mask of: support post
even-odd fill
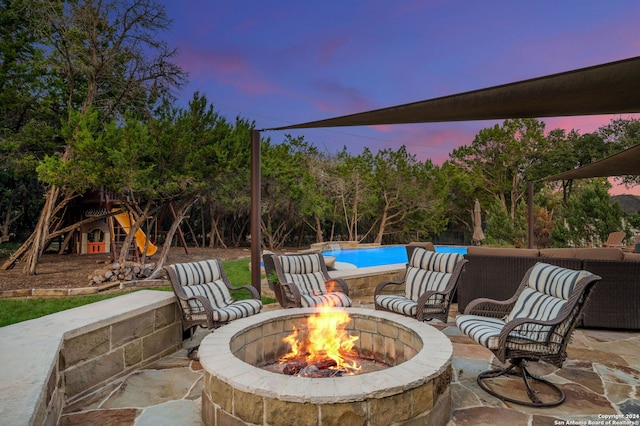
[[[528,197],[527,195],[528,213],[528,241],[527,245],[529,249],[534,248],[534,229],[535,225],[534,218],[534,204],[533,200],[534,196],[534,185],[533,181],[528,181],[527,183]]]
[[[261,240],[261,181],[260,158],[260,130],[252,130],[251,137],[251,218],[250,222],[251,240],[251,257],[250,261],[251,269],[251,283],[261,296]]]

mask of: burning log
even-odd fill
[[[291,361],[293,362],[289,362],[284,366],[283,370],[283,374],[290,375],[294,375],[298,374],[301,370],[307,366],[307,363],[303,361]]]
[[[331,377],[344,374],[342,370],[330,368],[337,365],[336,361],[331,359],[325,359],[323,360],[308,364],[304,361],[293,361],[287,362],[283,369],[283,374],[290,375],[297,375],[303,377]]]
[[[328,369],[330,368],[322,369],[318,368],[315,363],[308,366],[302,369],[298,375],[301,377],[316,378],[332,377],[341,376],[344,374],[344,371],[340,369]]]

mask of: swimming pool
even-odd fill
[[[353,249],[330,250],[321,252],[325,256],[334,256],[338,262],[351,264],[359,268],[372,266],[376,266],[401,263],[406,263],[408,260],[405,246],[382,246],[378,247],[373,247]],[[466,247],[460,246],[435,246],[437,252],[453,252],[462,254],[466,254]]]

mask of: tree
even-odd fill
[[[187,109],[182,110],[173,108],[167,102],[157,113],[158,117],[150,122],[152,144],[157,147],[148,181],[143,185],[139,185],[139,190],[148,193],[147,197],[177,206],[175,216],[172,222],[160,255],[160,259],[152,276],[157,275],[169,252],[173,235],[177,230],[191,206],[199,200],[204,204],[213,203],[218,199],[233,199],[235,178],[227,178],[237,174],[244,175],[242,167],[249,155],[250,134],[251,124],[238,119],[235,129],[209,105],[206,96],[195,93]],[[149,194],[150,188],[155,190]]]
[[[612,203],[608,191],[611,185],[606,179],[600,178],[586,185],[580,192],[569,199],[567,209],[561,215],[561,219],[556,221],[556,226],[552,232],[553,238],[557,245],[584,246],[588,243],[600,243],[605,242],[609,233],[625,229],[623,220],[624,215],[618,203]]]
[[[302,224],[302,218],[299,209],[306,194],[302,184],[307,173],[304,162],[300,161],[302,156],[296,147],[303,145],[301,138],[296,141],[287,135],[284,143],[278,144],[262,143],[262,206],[261,210],[262,224],[262,231],[266,247],[272,250],[281,247],[293,233]]]
[[[441,211],[436,194],[433,175],[437,172],[431,162],[421,163],[402,146],[396,151],[389,149],[379,151],[374,158],[373,177],[374,186],[377,197],[376,219],[371,227],[377,225],[377,231],[373,242],[381,245],[384,235],[393,233],[400,234],[411,228],[416,232],[430,228],[427,224],[435,224],[441,216]],[[421,220],[410,220],[415,219],[418,214]]]
[[[372,179],[372,162],[373,156],[367,147],[362,154],[355,156],[350,155],[345,148],[335,157],[335,164],[330,173],[331,185],[334,190],[332,197],[334,201],[334,224],[332,228],[341,223],[345,226],[339,231],[340,237],[346,231],[346,238],[351,241],[361,241],[363,237],[360,233],[360,222],[363,218],[370,217],[369,209],[373,204],[374,193]],[[332,240],[334,235],[332,230]]]
[[[640,143],[640,119],[615,119],[608,125],[599,128],[597,132],[608,144],[610,148],[607,155],[612,155],[618,152],[631,147]],[[624,183],[627,187],[640,184],[640,176],[628,175],[615,179]]]
[[[444,207],[444,215],[447,219],[447,225],[453,229],[462,229],[473,230],[473,223],[472,221],[474,205],[477,198],[480,202],[481,206],[487,206],[493,202],[493,197],[483,190],[478,177],[465,171],[465,168],[452,161],[445,161],[440,169],[436,186],[444,193],[439,198],[443,201]]]
[[[7,239],[15,233],[18,240],[23,240],[27,237],[22,230],[31,228],[33,220],[32,211],[39,210],[42,200],[41,195],[43,190],[37,180],[35,169],[37,162],[45,155],[56,151],[54,127],[60,122],[56,114],[60,109],[51,93],[56,91],[45,64],[43,47],[38,44],[34,29],[38,22],[38,17],[26,12],[30,3],[23,0],[1,0],[0,5],[0,240]]]
[[[476,137],[470,146],[463,146],[454,150],[450,156],[453,162],[475,177],[481,186],[481,190],[485,191],[499,202],[502,209],[514,220],[518,204],[522,201],[526,193],[527,173],[532,164],[536,163],[547,148],[547,144],[544,135],[544,123],[533,119],[517,119],[515,120],[505,120],[502,126],[497,125],[489,129],[482,129]]]
[[[81,0],[65,3],[53,0],[34,0],[26,11],[42,18],[37,32],[39,41],[49,52],[47,63],[52,74],[58,78],[59,83],[55,87],[61,92],[60,96],[66,99],[65,112],[61,117],[63,122],[73,120],[75,111],[85,114],[95,110],[102,125],[115,117],[122,117],[125,111],[147,112],[151,103],[163,95],[170,94],[171,89],[180,85],[186,76],[172,60],[176,52],[168,49],[166,43],[157,35],[171,24],[163,5],[153,0],[113,0],[103,1]],[[34,274],[41,254],[51,239],[52,226],[60,222],[58,215],[76,194],[72,192],[67,192],[66,187],[53,184],[49,187],[39,221],[31,236],[18,252],[28,254],[24,269],[25,273]],[[59,164],[78,160],[70,142],[64,139]],[[13,258],[3,264],[3,269],[13,266],[17,258]]]

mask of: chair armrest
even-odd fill
[[[499,301],[486,298],[478,298],[469,303],[464,310],[464,315],[478,315],[495,318],[503,318],[510,312],[515,304],[515,300]]]
[[[400,286],[405,284],[404,280],[393,281],[395,280],[386,280],[388,281],[384,281],[377,285],[374,291],[374,297],[381,293],[384,288],[388,286]]]
[[[260,295],[259,295],[257,290],[252,286],[248,285],[242,286],[237,286],[237,287],[227,284],[226,283],[227,288],[231,290],[245,290],[249,291],[253,299],[260,299]]]
[[[292,295],[294,299],[294,307],[301,307],[301,294],[296,284],[292,283],[280,283],[280,287],[287,287]],[[283,301],[285,305],[284,308],[290,307],[287,299],[285,294],[283,294]]]
[[[190,313],[202,313],[202,311],[195,311],[193,307],[188,302],[195,300],[200,304],[205,312],[209,313],[213,313],[213,308],[209,301],[206,297],[198,295],[194,296],[182,296],[175,294],[179,299],[186,302],[187,308]]]
[[[209,301],[206,297],[198,295],[194,296],[185,296],[176,294],[176,297],[180,300],[186,303],[181,303],[183,311],[188,316],[195,314],[200,314],[205,313],[207,320],[208,328],[211,329],[214,327],[213,314],[213,308]],[[204,311],[197,311],[193,308],[189,302],[194,300],[197,301]]]
[[[325,282],[325,286],[329,288],[334,287],[329,284],[334,282],[338,284],[341,288],[341,291],[347,296],[349,296],[349,293],[348,286],[345,280],[341,278],[330,278]],[[328,284],[330,285],[328,286],[326,285]]]
[[[502,362],[506,362],[507,356],[508,346],[507,342],[511,339],[515,339],[518,346],[521,347],[521,351],[534,353],[537,347],[545,348],[542,350],[550,353],[548,344],[552,333],[554,333],[557,325],[561,322],[557,318],[551,321],[536,320],[529,318],[519,318],[506,323],[498,337],[497,350],[493,352],[497,358]],[[546,335],[544,339],[535,339],[532,335],[530,339],[526,336],[528,331],[521,332],[517,330],[525,324],[543,326],[549,326],[550,329],[540,332]],[[526,344],[527,340],[531,344]],[[527,345],[527,349],[523,348]]]
[[[451,297],[451,293],[445,290],[441,291],[429,290],[421,294],[419,298],[418,297],[417,305],[420,306],[425,306],[428,299],[435,295],[440,295],[446,297],[447,296]]]
[[[506,323],[501,333],[502,334],[508,335],[509,333],[526,324],[546,326],[553,326],[557,325],[566,319],[566,315],[561,315],[551,320],[541,320],[529,318],[518,318],[510,321]]]

